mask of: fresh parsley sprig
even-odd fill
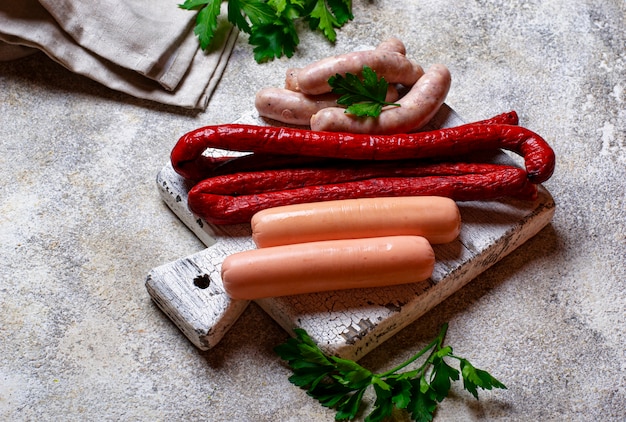
[[[347,73],[343,77],[340,73],[329,78],[328,82],[332,89],[332,93],[340,95],[337,104],[348,106],[345,112],[361,117],[369,116],[372,117],[378,117],[382,111],[383,106],[400,106],[400,104],[391,103],[385,101],[388,88],[388,83],[384,77],[378,78],[376,72],[368,66],[363,66],[362,79],[356,75],[351,73]]]
[[[365,418],[365,422],[374,422],[381,421],[390,416],[394,408],[406,410],[414,421],[432,421],[437,405],[448,395],[452,381],[457,381],[461,375],[465,389],[478,399],[478,388],[489,390],[496,388],[506,389],[505,385],[485,371],[474,367],[467,359],[454,355],[451,347],[442,345],[449,325],[445,323],[435,339],[415,355],[395,368],[380,374],[375,374],[353,361],[326,354],[321,350],[303,329],[294,329],[295,337],[276,347],[275,351],[282,359],[287,361],[293,372],[289,380],[295,385],[307,390],[307,394],[316,399],[324,406],[338,410],[335,420],[351,420],[355,418],[360,409],[363,397],[367,389],[372,386],[376,396],[373,409]],[[419,367],[405,372],[399,372],[412,364],[428,353],[427,357]],[[453,359],[459,361],[460,371],[449,365],[443,358]]]
[[[227,0],[227,20],[238,28],[249,35],[249,43],[254,46],[254,58],[259,63],[283,56],[292,57],[299,43],[299,39],[295,23],[299,20],[306,22],[311,30],[320,30],[329,41],[334,43],[336,39],[336,29],[353,19],[352,10],[352,0]],[[223,0],[186,0],[178,6],[187,10],[196,10],[197,14],[194,32],[198,37],[202,49],[206,50],[210,45],[215,33],[220,12],[220,6]]]

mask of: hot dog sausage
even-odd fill
[[[325,240],[371,237],[397,235],[412,235],[423,236],[432,244],[449,243],[458,236],[461,228],[461,218],[459,209],[454,201],[446,197],[419,196],[417,197],[366,198],[329,201],[283,206],[262,210],[253,216],[251,222],[253,240],[258,247],[265,247]]]
[[[224,289],[231,298],[252,300],[262,298],[345,289],[387,286],[417,282],[425,280],[432,275],[435,261],[434,251],[427,240],[418,236],[391,236],[360,239],[347,239],[278,246],[245,251],[229,255],[222,263],[221,271]]]

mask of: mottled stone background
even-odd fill
[[[200,250],[204,246],[170,213],[158,196],[154,181],[178,136],[200,125],[230,122],[252,109],[255,91],[267,85],[281,85],[285,69],[397,36],[406,42],[408,54],[425,66],[437,62],[448,64],[454,80],[447,102],[469,121],[515,109],[523,124],[549,139],[559,159],[554,177],[545,184],[558,203],[554,223],[445,302],[362,359],[362,364],[382,372],[419,350],[449,320],[448,340],[457,353],[500,378],[509,389],[482,393],[477,402],[457,384],[437,412],[436,421],[499,420],[622,421],[626,416],[626,121],[624,89],[626,82],[625,2],[621,0],[596,1],[408,0],[354,0],[354,21],[338,32],[338,42],[333,48],[318,35],[301,32],[301,46],[294,57],[257,66],[245,36],[241,36],[207,112],[195,113],[133,99],[68,72],[41,54],[0,65],[0,420],[91,420],[332,421],[335,415],[286,381],[289,373],[271,349],[288,335],[256,305],[251,306],[215,350],[200,353],[152,303],[143,284],[149,269]]]

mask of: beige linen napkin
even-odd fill
[[[26,57],[39,51],[36,49],[20,45],[10,44],[0,41],[0,61],[6,61],[15,60],[24,57]]]
[[[14,48],[7,48],[7,44],[38,49],[73,72],[89,77],[111,88],[141,98],[184,107],[204,109],[223,71],[237,36],[237,30],[223,20],[215,38],[213,50],[206,52],[200,50],[193,29],[195,14],[178,8],[177,2],[168,0],[137,0],[126,3],[115,0],[3,0],[0,4],[0,41],[7,43],[0,47],[0,59],[13,57],[20,52]]]

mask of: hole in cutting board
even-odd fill
[[[209,287],[211,282],[210,278],[208,274],[203,274],[198,276],[193,279],[193,282],[195,286],[201,289],[205,289]]]

